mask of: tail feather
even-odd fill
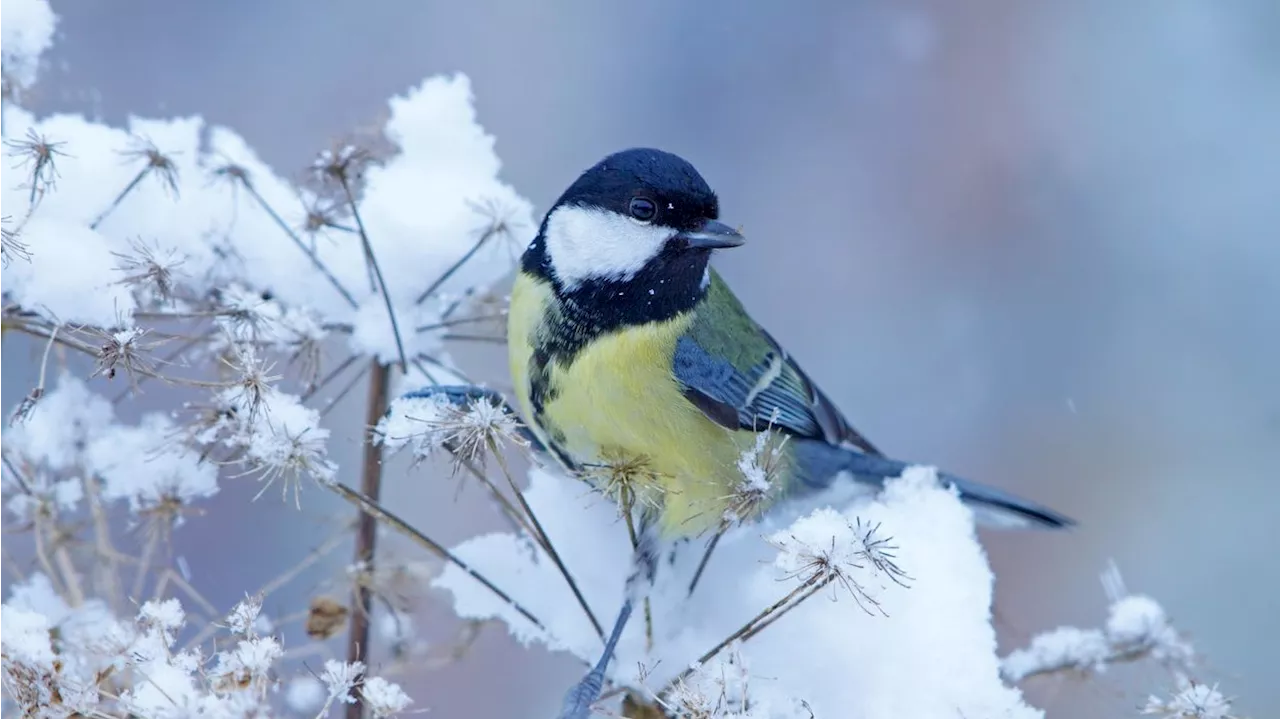
[[[971,507],[977,520],[983,525],[995,528],[1032,528],[1059,529],[1073,526],[1075,522],[1068,517],[999,489],[967,480],[944,472],[938,472],[938,480],[955,487],[961,500]],[[912,463],[864,453],[851,449],[816,442],[803,444],[798,455],[801,478],[808,489],[821,489],[829,486],[840,472],[848,472],[858,481],[880,487],[887,480],[901,475]]]

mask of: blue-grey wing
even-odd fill
[[[871,443],[854,430],[826,396],[768,333],[757,327],[752,328],[758,333],[751,345],[758,348],[757,357],[746,357],[755,361],[748,365],[738,352],[740,367],[706,347],[694,331],[679,338],[673,360],[673,374],[683,389],[685,397],[714,421],[729,428],[761,431],[771,427],[798,437],[821,440],[831,444],[847,444],[869,454],[881,454]]]

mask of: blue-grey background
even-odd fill
[[[1072,535],[989,535],[1004,646],[1058,623],[1098,624],[1106,603],[1096,575],[1114,557],[1132,589],[1158,597],[1206,657],[1205,676],[1220,680],[1245,714],[1264,717],[1280,710],[1280,685],[1271,680],[1280,628],[1272,597],[1280,586],[1280,483],[1280,4],[1270,0],[1213,0],[737,3],[453,2],[290,0],[189,3],[54,1],[60,35],[29,103],[39,111],[80,110],[120,123],[129,115],[197,114],[235,129],[282,173],[292,173],[335,136],[380,119],[385,99],[433,73],[465,71],[473,80],[480,120],[497,138],[505,178],[543,209],[579,171],[616,148],[651,144],[688,156],[720,192],[725,219],[744,226],[752,242],[717,261],[755,315],[797,356],[864,433],[893,453],[946,466],[1040,500],[1082,521]],[[311,493],[302,515],[231,488],[178,533],[176,547],[223,606],[321,540],[345,509]],[[406,680],[410,693],[440,716],[548,716],[577,667],[570,661],[522,649],[491,628],[463,663]],[[494,525],[476,492],[463,491],[396,463],[389,474],[391,500],[412,520],[452,542]],[[1054,717],[1127,716],[1168,681],[1160,671],[1118,671],[1094,680],[1032,683],[1029,694]],[[363,409],[358,393],[328,417],[345,478],[355,476]],[[33,354],[6,338],[5,409],[30,388]],[[336,578],[349,554],[344,547],[320,576],[276,601],[301,601]],[[458,355],[501,378],[501,350],[463,347]],[[420,621],[436,637],[448,637],[449,614],[439,599]]]

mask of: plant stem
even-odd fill
[[[535,532],[534,538],[542,547],[566,582],[578,603],[600,638],[604,640],[605,636],[601,625],[595,616],[572,575],[562,560],[540,522],[515,482],[498,447],[492,438],[489,438],[489,449],[497,461],[503,474]]]
[[[665,694],[724,649],[738,639],[750,638],[777,618],[820,590],[833,580],[835,575],[818,573],[811,576],[786,595],[748,621],[741,627],[705,653],[682,672],[670,681],[659,694]]]
[[[239,181],[250,195],[308,258],[315,269],[321,273],[352,308],[357,308],[358,304],[349,291],[345,288],[311,249],[306,246],[294,231],[265,199],[259,193],[247,177],[240,177]]]
[[[364,512],[387,524],[422,546],[435,555],[455,566],[482,585],[541,631],[546,632],[546,626],[533,614],[517,602],[507,593],[441,544],[422,533],[397,516],[359,492],[339,483],[328,483],[323,485],[347,501],[357,506]]]
[[[389,291],[360,214],[356,200],[345,175],[340,175],[339,179],[357,227],[367,262],[376,278],[377,286],[383,298],[393,332],[398,354],[400,369],[402,373],[407,373],[408,363],[398,322]]]
[[[347,661],[368,663],[371,604],[372,593],[367,582],[357,582],[354,588],[354,600],[349,622]],[[371,368],[365,428],[376,426],[389,407],[390,367],[374,360]],[[377,534],[377,520],[371,514],[361,512],[357,526],[354,562],[361,572],[373,576]],[[362,494],[375,502],[379,501],[382,475],[381,447],[367,438],[364,443],[360,486]],[[347,705],[345,714],[348,719],[362,719],[363,704],[358,697],[355,703]]]
[[[147,175],[151,169],[151,165],[147,165],[142,168],[114,199],[107,208],[94,219],[88,227],[95,230],[106,219],[137,186]]]
[[[502,225],[494,222],[483,231],[473,246],[419,295],[415,302],[417,304],[422,304],[478,252],[486,242],[501,231]]]
[[[695,590],[701,578],[718,543],[724,534],[725,530],[721,529],[712,537],[707,546],[691,581],[687,592],[687,596],[691,596]]]

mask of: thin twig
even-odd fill
[[[0,137],[4,137],[4,120],[5,100],[9,100],[9,74],[5,67],[4,52],[0,52]]]
[[[301,560],[284,572],[261,586],[252,596],[264,598],[287,584],[308,568],[326,556],[334,549],[344,543],[355,521],[352,521],[311,551]],[[211,624],[206,626],[186,643],[187,648],[200,646],[219,629]],[[275,618],[273,624],[278,627],[285,622],[286,618]],[[306,616],[309,612],[304,610],[299,615]]]
[[[104,221],[138,185],[149,173],[153,166],[149,164],[143,167],[123,189],[115,198],[103,212],[98,215],[89,225],[90,229],[96,230],[100,223]]]
[[[415,304],[422,304],[476,254],[487,241],[505,230],[505,223],[493,222],[483,231],[475,244],[437,279],[422,292],[415,301]]]
[[[628,535],[633,552],[639,549],[640,535],[636,528],[633,513],[635,502],[635,494],[633,488],[629,485],[624,485],[619,494],[619,510],[622,514],[628,531]],[[652,604],[648,593],[644,597],[644,605],[643,610],[645,623],[646,651],[652,651],[654,634]]]
[[[451,319],[418,326],[414,330],[420,333],[464,324],[484,322],[490,320],[500,319],[506,316],[505,312],[497,314]]]
[[[372,592],[365,583],[356,583],[354,588],[353,607],[349,615],[347,662],[368,662]],[[390,367],[379,363],[375,357],[372,361],[365,427],[375,427],[389,409]],[[354,563],[358,570],[371,574],[376,570],[374,565],[377,535],[377,519],[368,513],[360,513],[356,531]],[[362,494],[375,502],[379,502],[382,477],[381,446],[366,437],[364,443],[360,485]],[[364,704],[358,701],[347,705],[345,714],[348,719],[361,719]]]
[[[447,341],[465,341],[495,344],[505,344],[507,341],[505,337],[501,337],[485,335],[478,335],[454,333],[448,333],[440,336],[440,339]]]
[[[45,387],[48,360],[58,332],[62,325],[59,323],[53,327],[49,339],[43,352],[39,372],[37,387],[42,395]]]
[[[712,554],[721,539],[724,535],[724,529],[722,528],[712,537],[707,546],[691,581],[687,592],[687,596],[691,596],[695,590],[708,564]]]
[[[786,595],[749,620],[741,627],[705,653],[678,675],[669,681],[659,694],[664,694],[691,675],[698,667],[702,666],[735,641],[752,636],[773,621],[770,617],[776,613],[780,616],[824,587],[834,579],[836,575],[816,573],[812,575]]]
[[[31,496],[33,492],[29,484],[23,476],[23,474],[14,463],[8,452],[0,452],[0,462],[11,472],[11,479],[17,483],[21,491],[26,495]]]
[[[366,364],[359,372],[355,373],[349,381],[332,397],[328,399],[326,404],[318,412],[320,417],[324,417],[337,406],[342,399],[356,387],[365,375],[369,373],[370,369],[370,365]]]
[[[161,364],[170,364],[182,354],[204,340],[208,339],[211,333],[206,334],[188,339],[166,355],[160,361]],[[143,376],[134,381],[130,387],[127,387],[111,400],[112,405],[118,404],[128,397],[135,394],[138,387],[150,377],[148,376]]]
[[[42,523],[37,521],[34,525],[33,537],[35,546],[35,556],[46,576],[50,578],[50,581],[56,584],[60,581],[60,575],[54,568],[50,560],[46,545]],[[62,590],[66,590],[65,583]]]
[[[344,541],[354,522],[344,527],[320,545],[311,551],[301,560],[295,564],[291,568],[260,587],[253,595],[265,597],[285,585],[307,568],[316,563]]]
[[[266,200],[259,194],[246,174],[239,173],[235,176],[250,195],[307,257],[311,263],[329,282],[333,286],[352,308],[358,308],[358,303],[350,293],[330,271],[314,252],[303,243],[301,239]]]
[[[118,604],[124,600],[118,564],[114,558],[116,551],[111,538],[109,521],[99,493],[98,481],[92,476],[87,474],[82,480],[83,491],[89,507],[95,534],[95,546],[99,555],[105,557],[106,561],[94,564],[99,568],[100,580],[105,588],[105,592],[112,603],[112,609],[119,613],[125,608]]]
[[[536,533],[535,538],[543,548],[566,582],[601,640],[605,637],[602,627],[589,606],[572,575],[563,562],[546,532],[514,480],[507,466],[505,458],[499,451],[495,441],[489,436],[489,450],[495,457],[503,474]]]
[[[761,620],[741,637],[743,641],[747,641],[758,634],[772,624],[780,619],[793,609],[825,587],[838,577],[831,575],[812,587],[789,604]]]
[[[77,351],[95,358],[100,355],[100,348],[88,344],[65,336],[54,336],[44,330],[44,326],[33,326],[20,322],[14,322],[5,328],[43,339],[51,339],[60,345]],[[224,389],[230,387],[239,386],[239,382],[216,382],[185,378],[170,377],[136,364],[131,367],[131,371],[141,376],[151,377],[167,383],[212,389]]]
[[[489,478],[485,472],[469,459],[455,454],[455,458],[460,466],[465,468],[484,486],[500,509],[504,517],[510,521],[515,529],[536,538],[537,534],[525,516],[511,501]]]
[[[395,339],[398,353],[401,372],[407,373],[408,362],[395,312],[386,283],[359,212],[357,204],[346,175],[342,173],[337,176],[344,191],[364,249],[366,259],[376,276],[378,285],[386,307]]]
[[[305,402],[322,390],[327,384],[335,379],[340,373],[353,364],[362,356],[357,353],[353,353],[332,370],[323,378],[313,385],[299,397],[301,402]]]
[[[545,625],[504,591],[442,545],[419,531],[397,516],[359,492],[339,483],[330,483],[323,485],[357,507],[400,532],[442,559],[452,564],[474,579],[540,630],[546,631]]]
[[[134,581],[130,594],[131,598],[137,599],[142,596],[151,563],[160,538],[160,532],[149,532],[139,559]]]
[[[54,559],[64,579],[64,583],[67,588],[69,604],[74,607],[78,607],[84,603],[86,597],[82,588],[78,574],[66,546],[59,542],[54,552]]]
[[[172,582],[203,610],[212,619],[217,618],[219,614],[218,609],[180,574],[172,568],[166,567],[160,574],[155,591],[155,597],[159,598],[167,587],[168,582]]]

